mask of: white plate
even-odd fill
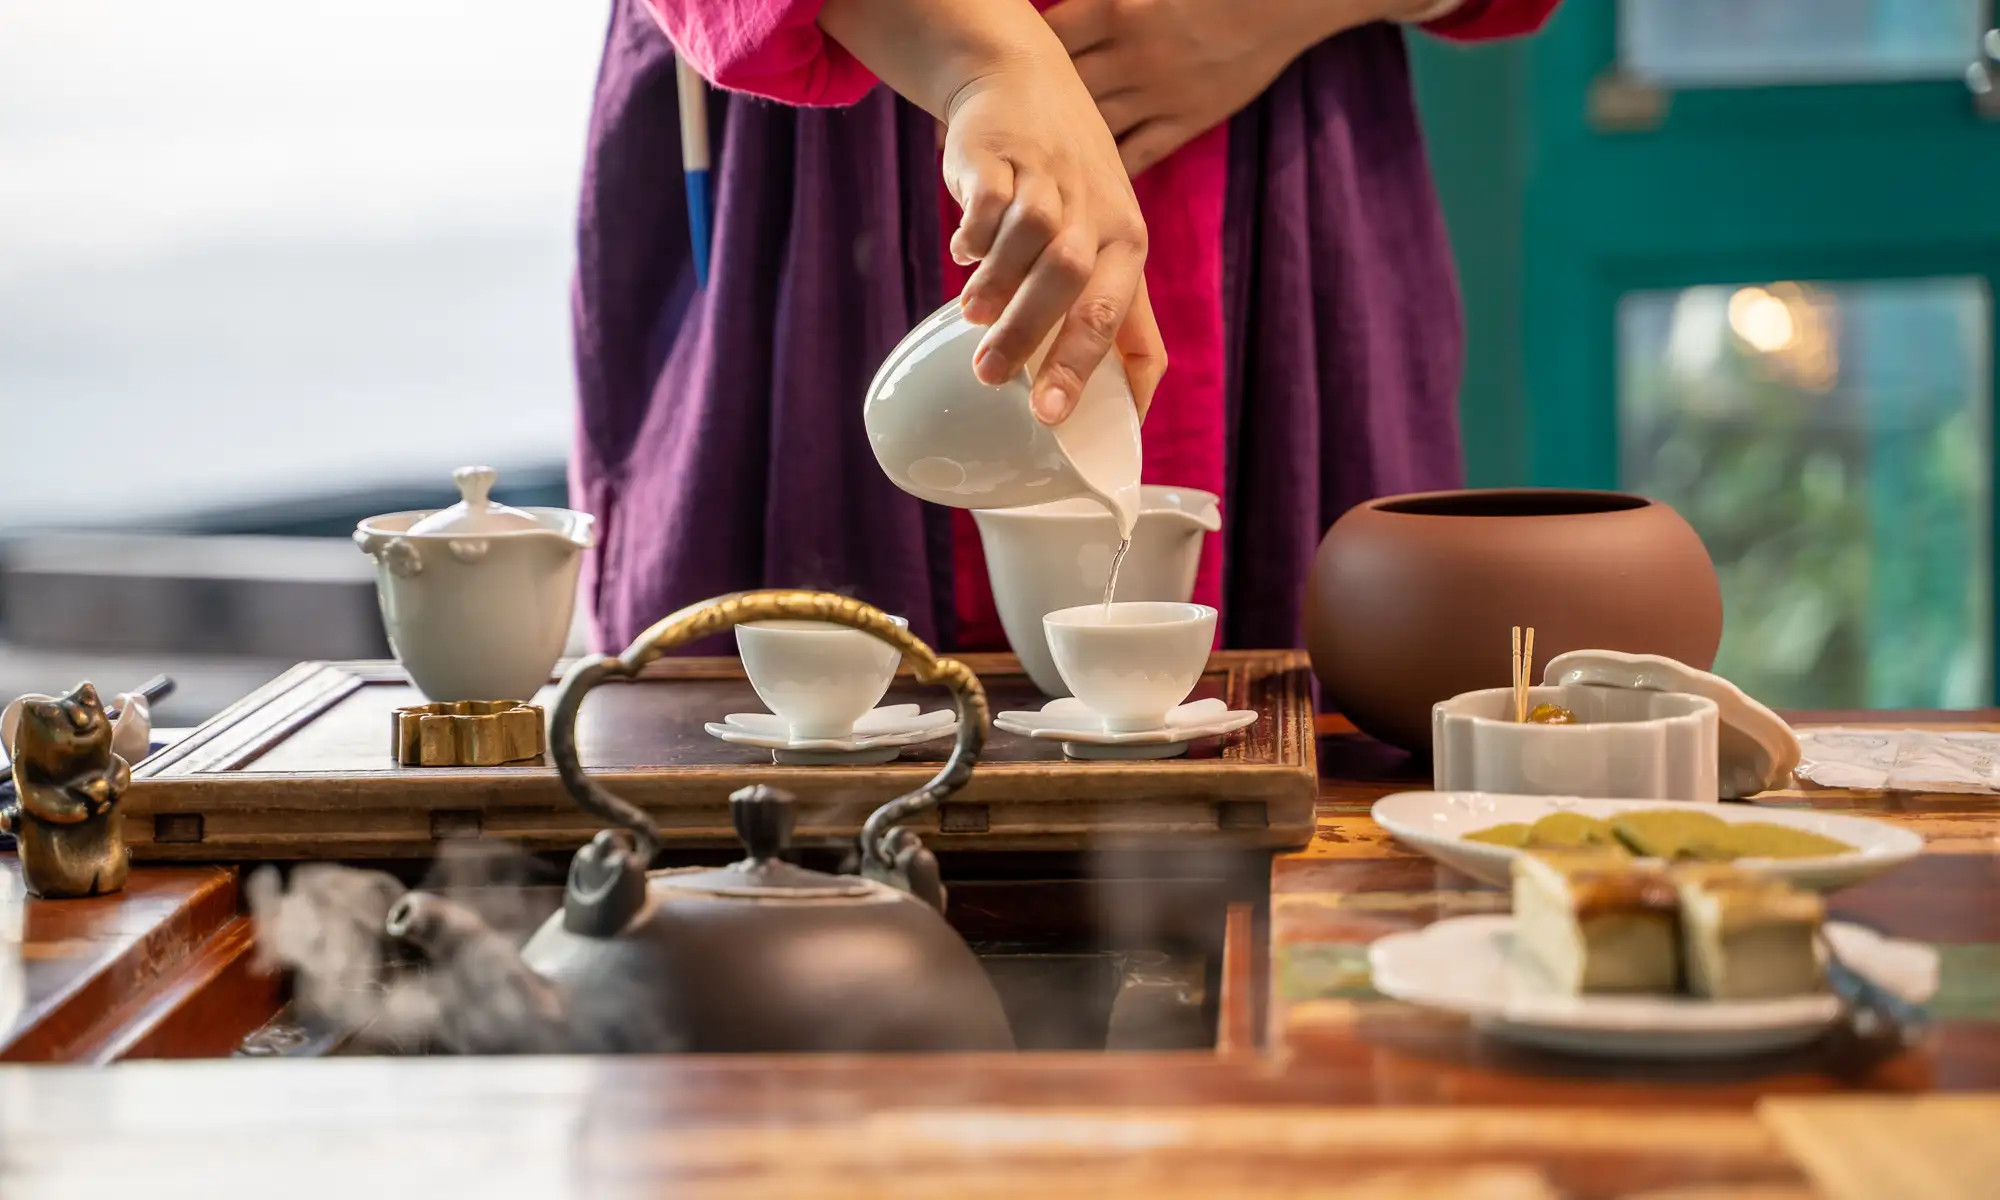
[[[1511,863],[1521,850],[1464,840],[1464,835],[1509,822],[1530,823],[1561,810],[1604,819],[1632,810],[1674,808],[1674,801],[1619,800],[1465,792],[1403,792],[1378,799],[1371,811],[1374,820],[1406,844],[1478,880],[1502,886],[1511,884]],[[1761,821],[1832,837],[1856,848],[1853,852],[1827,857],[1790,859],[1740,859],[1738,865],[1790,881],[1796,887],[1829,892],[1870,879],[1920,855],[1924,844],[1920,835],[1882,822],[1818,811],[1727,804],[1701,806],[1698,811],[1731,822]]]
[[[786,720],[770,713],[735,713],[703,727],[710,735],[728,743],[770,749],[780,765],[876,765],[897,759],[904,747],[955,735],[959,724],[955,713],[946,709],[924,713],[917,704],[881,706],[860,718],[848,738],[792,740]]]
[[[1713,700],[1718,708],[1720,795],[1726,799],[1737,799],[1788,786],[1802,755],[1798,736],[1780,716],[1725,679],[1666,657],[1604,650],[1578,650],[1555,657],[1544,668],[1545,685],[1584,685],[1694,694]]]
[[[1060,741],[1067,756],[1086,759],[1161,759],[1183,755],[1192,741],[1229,734],[1257,722],[1258,714],[1250,710],[1230,710],[1224,701],[1212,698],[1182,704],[1169,712],[1165,725],[1154,729],[1107,734],[1094,712],[1072,697],[1052,701],[1039,710],[1002,711],[993,718],[994,728],[1031,739]]]
[[[1726,1002],[1674,996],[1573,996],[1556,993],[1528,966],[1516,964],[1512,954],[1512,915],[1482,915],[1444,919],[1419,930],[1382,937],[1369,948],[1374,989],[1392,998],[1467,1015],[1481,1030],[1522,1043],[1575,1054],[1655,1058],[1713,1057],[1767,1052],[1804,1045],[1822,1035],[1839,1018],[1839,1000],[1830,994],[1773,1000]],[[1834,922],[1826,932],[1844,962],[1916,1004],[1928,1001],[1938,988],[1938,955],[1929,945],[1883,938],[1863,927]]]

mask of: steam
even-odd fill
[[[419,891],[411,891],[389,873],[313,863],[292,870],[288,887],[269,865],[252,874],[245,888],[256,933],[258,965],[265,971],[289,971],[301,1015],[347,1035],[358,1048],[402,1054],[437,1049],[455,1053],[547,1052],[570,1048],[561,993],[522,965],[516,949],[560,901],[546,867],[516,849],[494,842],[447,842]]]

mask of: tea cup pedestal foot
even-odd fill
[[[424,704],[394,710],[391,747],[399,765],[420,767],[489,766],[540,760],[546,748],[546,720],[542,708],[511,699]]]

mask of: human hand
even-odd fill
[[[1167,364],[1165,350],[1143,279],[1147,245],[1144,221],[1114,140],[1069,63],[1052,54],[1050,62],[996,72],[961,87],[946,108],[945,182],[965,214],[949,245],[960,264],[978,263],[960,299],[969,321],[990,326],[974,358],[975,375],[993,385],[1021,370],[1053,329],[1057,332],[1030,390],[1034,412],[1046,424],[1058,424],[1072,412],[1086,380],[1112,348],[1121,354],[1142,419]]]
[[[1256,98],[1294,58],[1316,43],[1355,25],[1420,9],[1431,0],[1064,0],[1043,14],[1064,45],[1117,142],[1127,170],[1135,177],[1197,136],[1234,115]]]
[[[883,81],[945,122],[944,178],[965,213],[950,243],[960,264],[978,263],[960,299],[970,320],[989,327],[974,358],[975,375],[994,385],[1023,369],[1053,331],[1055,336],[1032,385],[1034,412],[1044,423],[1057,424],[1071,413],[1086,381],[1113,347],[1121,353],[1142,418],[1166,365],[1166,355],[1145,287],[1146,227],[1115,142],[1055,33],[1031,5],[1015,0],[825,0],[817,23]]]

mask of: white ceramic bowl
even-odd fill
[[[1217,612],[1211,607],[1189,603],[1127,602],[1109,605],[1089,604],[1051,612],[1043,618],[1045,633],[1057,670],[1075,698],[1095,713],[1107,733],[1139,732],[1164,727],[1168,714],[1185,700],[1203,674],[1213,643]]]
[[[1101,600],[1109,569],[1120,540],[1115,520],[1094,500],[1079,498],[1019,508],[975,512],[994,598],[1008,642],[1037,688],[1055,698],[1069,695],[1048,648],[1042,618],[1048,613]],[[1115,599],[1122,601],[1161,601],[1185,603],[1191,599],[1205,536],[1221,529],[1218,497],[1197,489],[1147,485],[1141,488],[1140,512],[1130,549],[1120,569]]]
[[[1570,685],[1529,688],[1529,707],[1551,702],[1573,711],[1578,723],[1569,726],[1514,722],[1512,689],[1496,688],[1462,694],[1433,707],[1433,757],[1435,790],[1718,802],[1718,709],[1714,701],[1698,695]]]
[[[737,627],[734,634],[744,668],[754,691],[773,713],[785,720],[792,741],[845,739],[851,736],[858,721],[876,708],[890,686],[901,657],[899,649],[862,631],[826,622],[799,620],[751,622]],[[898,625],[908,627],[904,618],[892,617]]]
[[[961,508],[1008,508],[1088,495],[1123,515],[1126,528],[1136,519],[1139,503],[1140,437],[1136,406],[1117,353],[1108,354],[1087,383],[1072,415],[1059,426],[1045,426],[1032,414],[1029,381],[1049,347],[1046,342],[1023,371],[999,386],[983,385],[973,373],[972,359],[988,328],[970,323],[954,299],[917,326],[886,359],[867,391],[862,418],[881,469],[902,489],[930,502]]]
[[[1467,835],[1508,823],[1530,824],[1557,811],[1610,820],[1624,812],[1660,807],[1659,801],[1432,791],[1396,793],[1376,801],[1370,813],[1374,820],[1403,843],[1475,879],[1502,887],[1510,886],[1512,863],[1522,850],[1468,839]],[[1810,890],[1831,891],[1869,880],[1920,856],[1924,843],[1921,835],[1881,821],[1833,813],[1755,805],[1724,804],[1713,808],[1713,815],[1726,822],[1767,822],[1822,835],[1855,847],[1852,851],[1824,857],[1738,860],[1742,866]]]

